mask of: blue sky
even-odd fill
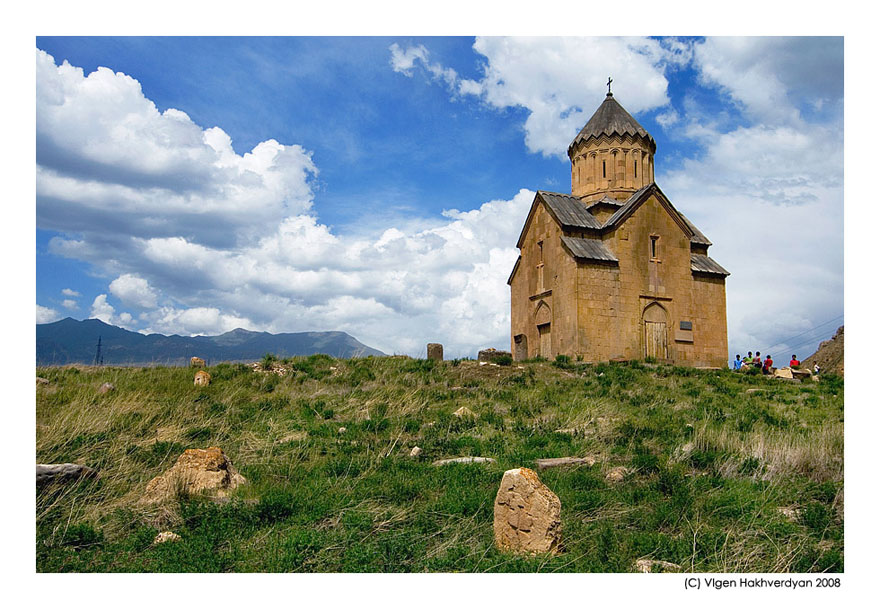
[[[770,350],[780,361],[794,350],[805,355],[843,323],[843,38],[318,38],[37,38],[37,103],[36,320],[96,317],[137,331],[210,335],[239,327],[270,331],[343,330],[385,352],[421,355],[427,342],[443,342],[448,356],[473,356],[478,348],[509,346],[509,293],[505,282],[516,256],[515,242],[535,189],[571,192],[566,146],[604,98],[609,74],[616,97],[657,140],[655,180],[668,196],[714,243],[709,253],[728,270],[728,320],[731,351]]]

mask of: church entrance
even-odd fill
[[[644,322],[644,335],[645,357],[650,357],[659,360],[669,360],[667,341],[667,317],[665,309],[658,304],[653,303],[645,309],[643,316]]]
[[[549,359],[551,358],[551,336],[550,331],[551,323],[538,325],[539,339],[539,356]]]

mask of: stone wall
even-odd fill
[[[614,358],[641,359],[645,357],[645,309],[654,302],[662,309],[665,326],[668,361],[679,364],[699,366],[725,366],[727,358],[726,299],[724,278],[693,274],[690,268],[690,241],[671,210],[653,195],[636,210],[619,229],[605,236],[605,245],[619,258],[619,266],[598,262],[576,261],[561,245],[561,229],[540,204],[536,210],[521,250],[522,258],[511,283],[511,352],[521,359],[516,347],[516,335],[526,335],[528,358],[541,354],[541,341],[535,315],[544,304],[550,308],[550,352],[542,354],[550,360],[558,354],[579,356],[586,361],[606,361]],[[652,257],[652,236],[656,240]]]

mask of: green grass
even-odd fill
[[[77,462],[98,469],[101,477],[36,491],[37,571],[266,572],[630,572],[640,557],[673,562],[686,571],[721,572],[843,571],[843,380],[833,376],[819,383],[794,383],[724,371],[705,371],[641,362],[590,365],[568,359],[482,366],[472,361],[437,362],[399,357],[338,360],[323,355],[282,360],[267,355],[260,368],[284,368],[285,375],[228,364],[213,366],[211,385],[195,388],[188,368],[38,368],[51,384],[37,387],[37,462]],[[493,545],[493,501],[505,469],[532,466],[537,458],[588,455],[596,459],[595,466],[541,471],[539,476],[562,500],[563,552],[557,556],[522,557],[498,552]],[[248,481],[225,502],[183,498],[161,508],[138,505],[147,481],[169,468],[184,449],[220,445]],[[494,457],[497,464],[432,467],[434,459],[466,455]],[[153,547],[152,539],[161,530],[174,530],[183,540]],[[623,482],[608,482],[604,475],[615,466],[628,468]],[[479,416],[460,420],[451,414],[464,405]],[[117,390],[103,395],[96,393],[102,382],[113,382]],[[424,450],[419,460],[407,456],[415,444]]]

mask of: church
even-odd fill
[[[520,254],[508,279],[511,291],[511,351],[516,361],[539,356],[550,359],[562,354],[586,362],[647,359],[689,366],[726,367],[728,358],[725,281],[729,273],[707,254],[712,242],[673,205],[654,181],[654,154],[657,146],[652,136],[622,107],[610,92],[606,98],[567,149],[571,164],[571,194],[537,191],[517,243]]]

